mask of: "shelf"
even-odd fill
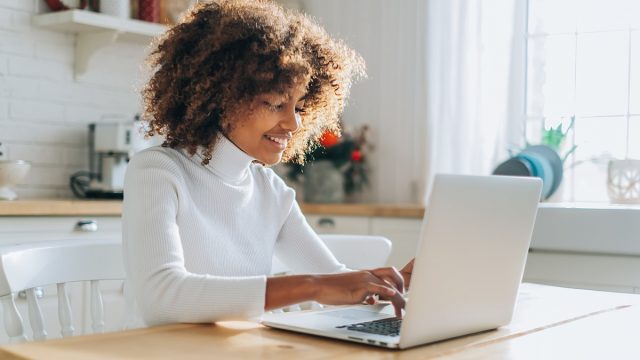
[[[168,28],[164,25],[129,19],[124,19],[83,10],[69,10],[65,11],[47,13],[33,16],[31,23],[35,26],[56,31],[77,34],[75,61],[75,72],[77,78],[87,72],[91,57],[100,49],[119,40],[148,44],[153,38],[162,34]]]

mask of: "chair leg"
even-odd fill
[[[104,308],[103,301],[101,293],[99,289],[99,281],[97,280],[90,281],[91,287],[91,304],[92,326],[94,333],[104,333]]]
[[[47,337],[47,333],[45,329],[45,324],[43,315],[35,293],[36,289],[35,288],[31,288],[26,290],[27,301],[28,305],[29,313],[29,318],[33,333],[33,339],[37,341],[44,341]]]
[[[18,311],[12,294],[0,298],[2,302],[3,307],[4,317],[4,326],[7,333],[10,339],[10,342],[13,343],[25,342],[27,339],[24,333],[23,321]]]
[[[69,337],[73,336],[75,330],[73,325],[73,321],[71,307],[66,287],[66,284],[62,283],[57,284],[58,302],[58,312],[61,329],[61,333],[62,337]]]
[[[134,320],[136,315],[136,306],[135,297],[133,292],[129,280],[124,280],[122,289],[125,306],[124,313],[122,321],[122,330],[126,330],[128,329],[135,328]]]

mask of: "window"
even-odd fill
[[[562,201],[608,201],[606,184],[608,159],[640,158],[640,0],[529,0],[527,46],[527,112],[526,135],[529,143],[539,143],[544,130],[562,124],[565,129],[574,121],[560,152],[565,153],[575,145],[576,149],[566,160],[562,191],[553,198]]]

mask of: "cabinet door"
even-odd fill
[[[547,251],[531,251],[528,255],[524,276],[524,281],[553,285],[597,290],[636,293],[640,293],[640,256],[605,255],[595,254],[553,252]]]
[[[398,218],[374,217],[371,221],[371,235],[377,235],[387,237],[392,243],[392,252],[386,265],[398,267],[399,268],[403,266],[415,256],[422,222],[421,219],[413,218]]]
[[[307,215],[306,218],[311,227],[319,234],[338,234],[361,235],[369,235],[370,221],[369,217],[351,216],[311,215]]]

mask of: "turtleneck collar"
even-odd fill
[[[220,135],[213,149],[212,158],[207,166],[210,170],[224,180],[234,182],[242,180],[247,174],[249,166],[255,159],[247,154],[239,148],[232,142],[224,136]],[[203,157],[203,149],[199,147],[197,154],[201,161]]]

